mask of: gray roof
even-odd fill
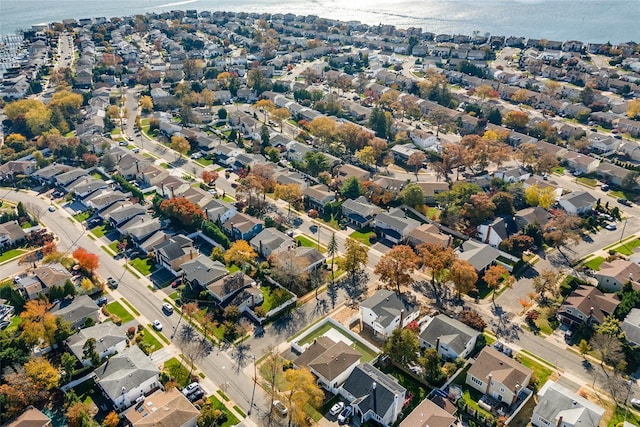
[[[365,219],[373,217],[381,211],[379,207],[369,202],[364,196],[361,196],[356,199],[348,199],[343,202],[342,207],[343,210],[346,209],[351,211],[359,215]]]
[[[268,247],[272,251],[276,250],[293,242],[293,239],[282,232],[273,227],[264,229],[253,238],[250,240],[250,244],[254,247],[256,247],[259,251],[261,246]]]
[[[68,171],[72,168],[71,167],[63,164],[52,164],[41,169],[35,172],[34,176],[48,179]]]
[[[440,343],[444,343],[457,354],[463,353],[468,342],[475,336],[481,333],[457,320],[443,314],[436,316],[429,322],[424,330],[420,334],[420,338],[431,345],[435,346],[437,340],[439,339]]]
[[[468,240],[461,245],[458,250],[458,257],[469,262],[478,272],[482,270],[496,260],[500,254],[498,250],[484,243]]]
[[[401,209],[397,208],[392,210],[387,213],[383,212],[378,214],[376,218],[376,226],[379,226],[377,222],[381,222],[392,228],[393,230],[402,232],[409,231],[413,230],[421,224],[419,222],[411,218],[406,217],[405,213]]]
[[[99,308],[95,302],[87,295],[81,295],[70,301],[69,300],[65,300],[52,308],[52,314],[59,316],[68,322],[73,323],[83,318],[88,317],[94,314],[97,316]]]
[[[109,191],[111,190],[99,193],[95,193],[86,197],[84,200],[86,202],[90,202],[94,205],[99,209],[105,208],[118,201],[126,200],[126,195],[120,191]]]
[[[567,201],[573,205],[577,208],[588,208],[592,207],[596,203],[596,199],[591,193],[584,191],[575,191],[561,197],[561,200]]]
[[[154,218],[145,214],[134,217],[120,226],[120,230],[125,234],[127,234],[133,237],[137,240],[141,240],[162,228],[159,218]]]
[[[357,405],[364,415],[370,410],[383,418],[396,399],[404,399],[406,389],[399,384],[393,377],[383,373],[368,363],[364,363],[355,367],[343,385],[342,388],[356,398],[351,405]]]
[[[182,265],[183,276],[185,280],[194,285],[205,287],[214,282],[227,275],[228,272],[223,264],[218,261],[214,261],[204,255],[200,255],[193,260],[187,262]]]
[[[597,427],[604,413],[604,409],[557,383],[549,380],[538,393],[539,401],[534,410],[534,414],[538,415],[555,425],[562,419],[562,426]]]
[[[233,205],[220,199],[211,198],[201,207],[206,213],[209,219],[215,222],[224,214],[229,211],[237,209]]]
[[[622,329],[625,333],[626,337],[628,341],[637,344],[635,345],[640,345],[640,309],[636,308],[632,308],[628,314],[625,318],[622,324]]]
[[[138,204],[126,204],[128,205],[120,206],[106,215],[107,219],[114,220],[117,224],[125,220],[131,218],[135,216],[144,214],[146,212],[146,208]]]
[[[405,317],[418,310],[417,306],[409,302],[394,292],[386,289],[382,289],[377,291],[373,296],[360,303],[360,306],[371,309],[377,316],[376,322],[381,324],[384,327],[390,325],[394,320],[400,316],[401,310],[405,311]]]
[[[116,400],[122,393],[123,389],[127,391],[137,388],[141,384],[150,379],[159,375],[160,371],[138,346],[131,346],[123,351],[123,352],[112,357],[94,371],[96,377],[96,381],[112,400]]]
[[[99,354],[113,347],[119,343],[128,339],[119,327],[111,322],[104,322],[88,328],[82,329],[77,333],[68,338],[66,342],[69,348],[80,361],[83,357],[83,346],[88,339],[93,338],[96,340],[96,350]]]
[[[155,250],[165,255],[168,259],[173,260],[181,257],[188,253],[196,250],[193,246],[193,241],[189,238],[183,235],[175,235],[170,238],[162,242],[154,247]]]
[[[72,182],[83,176],[89,175],[86,170],[75,168],[63,173],[56,176],[55,179],[58,185],[66,186]]]

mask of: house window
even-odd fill
[[[539,421],[546,425],[550,425],[550,422],[546,420],[540,416],[537,417],[538,421]]]
[[[483,384],[484,383],[480,380],[472,376],[471,378],[470,376],[471,381],[477,384],[478,385],[482,386]]]
[[[504,387],[500,387],[500,391],[502,392],[506,392],[505,391]]]

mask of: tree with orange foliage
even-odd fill
[[[509,282],[508,271],[503,266],[499,265],[493,265],[487,269],[484,274],[483,279],[489,288],[493,290],[492,295],[492,302],[495,307],[495,295],[499,287],[503,280],[507,283]]]
[[[399,295],[401,286],[407,286],[411,283],[412,279],[411,275],[417,266],[419,259],[411,247],[404,245],[398,245],[386,253],[377,264],[375,268],[374,273],[379,275],[381,281],[389,286],[396,288]]]
[[[41,250],[43,256],[46,256],[57,251],[57,245],[55,241],[52,241],[45,243]]]
[[[187,230],[190,231],[194,230],[202,221],[205,217],[204,211],[198,206],[194,204],[184,197],[177,197],[162,201],[160,205],[160,211],[175,223],[180,225]]]
[[[78,265],[86,272],[91,275],[98,269],[99,265],[99,260],[97,255],[89,252],[80,246],[79,248],[72,253],[73,258],[77,261]]]
[[[476,289],[476,284],[478,277],[474,267],[466,260],[457,259],[453,263],[450,270],[449,278],[453,283],[457,292],[458,298],[460,299],[462,293],[467,293]]]
[[[206,170],[202,172],[202,179],[206,184],[210,185],[218,179],[219,175],[215,170]]]

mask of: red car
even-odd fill
[[[177,288],[182,283],[182,279],[180,278],[178,279],[177,279],[171,283],[171,288]]]

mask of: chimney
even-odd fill
[[[135,162],[136,166],[136,169],[139,174],[140,171],[139,166],[139,162],[137,161]]]
[[[492,379],[492,374],[490,373],[487,377],[487,386],[485,392],[486,395],[489,395],[490,387]]]
[[[559,427],[561,427],[563,419],[563,417],[561,416],[559,416],[558,421],[556,426]]]
[[[170,188],[171,192],[172,199],[173,198],[175,198],[174,189],[174,188],[172,185]]]
[[[440,339],[440,336],[439,335],[437,339],[436,340],[435,347],[437,354],[439,350]]]
[[[516,403],[518,396],[520,388],[521,387],[520,384],[516,384],[515,387],[513,401],[512,399],[511,406],[512,406]]]
[[[400,317],[399,328],[402,330],[405,317],[405,310],[403,309],[401,309],[400,313]]]
[[[373,382],[372,384],[372,388],[373,406],[373,410],[376,415],[377,413],[377,405],[376,390],[376,386],[377,386],[376,382]]]
[[[191,260],[195,258],[196,252],[195,254],[191,248],[189,254],[190,254],[189,259]]]

